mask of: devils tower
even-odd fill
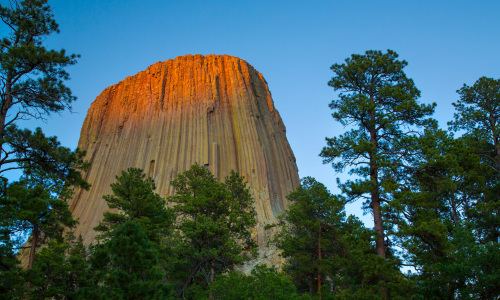
[[[108,207],[102,196],[112,193],[110,185],[118,174],[129,167],[142,168],[147,175],[153,178],[157,186],[156,192],[163,196],[172,195],[174,191],[168,182],[195,163],[206,166],[220,181],[233,170],[244,176],[254,198],[258,224],[254,232],[262,257],[277,258],[264,245],[271,232],[267,232],[265,226],[276,222],[278,216],[287,206],[286,195],[299,184],[298,172],[293,153],[286,138],[285,127],[279,114],[275,108],[267,84],[262,75],[246,62],[236,57],[224,55],[188,55],[151,65],[145,70],[105,89],[90,106],[81,131],[78,147],[86,152],[86,160],[92,164],[84,177],[92,186],[89,191],[79,190],[69,204],[74,217],[80,221],[74,233],[82,236],[85,244],[91,243],[96,235],[93,229],[98,224]]]

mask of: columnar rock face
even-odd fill
[[[104,90],[91,105],[81,131],[79,148],[87,152],[86,160],[92,164],[84,178],[93,186],[87,191],[78,191],[70,202],[70,209],[79,221],[75,234],[82,235],[85,244],[92,242],[96,234],[92,229],[99,223],[108,207],[102,196],[112,193],[110,185],[121,172],[129,167],[138,167],[155,180],[157,191],[162,197],[171,195],[175,192],[168,182],[195,163],[207,166],[219,180],[223,180],[233,169],[244,176],[254,197],[258,224],[254,232],[262,254],[268,250],[264,243],[272,232],[266,232],[265,225],[275,223],[277,217],[287,206],[286,195],[300,183],[294,156],[286,138],[284,124],[273,103],[267,84],[262,75],[246,62],[238,58],[225,55],[188,55],[152,65],[148,69]],[[268,257],[277,257],[271,253],[267,253]]]

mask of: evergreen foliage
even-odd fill
[[[331,268],[331,259],[335,255],[331,246],[337,244],[340,237],[341,225],[345,218],[343,203],[329,193],[325,186],[310,177],[302,178],[302,184],[293,192],[289,194],[288,198],[292,203],[289,208],[282,216],[281,231],[275,238],[277,247],[282,250],[282,257],[290,259],[290,263],[286,269],[293,276],[295,284],[299,287],[299,291],[308,292],[312,295],[321,295],[321,289],[327,277],[332,277],[336,275]]]
[[[91,270],[94,282],[90,288],[84,288],[81,292],[85,299],[164,299],[170,296],[173,291],[165,282],[166,276],[165,271],[160,267],[159,254],[155,243],[149,239],[149,235],[140,222],[128,220],[112,230],[112,236],[103,244],[97,245],[94,249],[90,260]]]
[[[337,171],[348,170],[354,178],[339,184],[343,195],[332,195],[323,184],[310,177],[302,178],[302,184],[287,197],[292,204],[281,216],[278,233],[272,242],[287,261],[282,271],[257,265],[248,276],[235,269],[254,254],[255,244],[250,231],[256,224],[252,197],[243,177],[233,172],[221,183],[204,167],[195,165],[170,182],[176,193],[167,200],[155,193],[155,183],[139,169],[131,168],[121,173],[111,187],[114,194],[103,196],[110,209],[95,230],[100,232],[97,244],[87,248],[70,234],[64,239],[62,234],[76,224],[65,201],[72,195],[72,186],[89,187],[79,173],[89,165],[82,160],[84,153],[63,147],[55,137],[47,137],[39,127],[33,131],[19,127],[22,120],[40,119],[70,108],[75,98],[64,82],[70,78],[65,68],[76,63],[77,55],[44,48],[45,38],[60,31],[46,0],[10,1],[10,7],[0,6],[0,17],[8,30],[0,43],[0,299],[13,299],[245,299],[498,299],[500,294],[500,81],[482,76],[472,86],[464,85],[458,92],[460,99],[454,104],[456,112],[449,126],[459,137],[438,128],[436,121],[429,118],[436,105],[418,104],[420,92],[403,71],[407,64],[393,51],[368,51],[361,55],[355,54],[330,69],[335,73],[328,85],[341,93],[330,104],[333,118],[347,128],[347,133],[329,139],[320,156]],[[374,230],[366,229],[361,221],[345,214],[344,204],[364,198],[364,208],[373,213]],[[16,253],[23,248],[30,248],[28,270],[20,268]],[[20,169],[23,175],[16,181],[10,182],[5,177],[8,171]],[[399,270],[403,265],[413,268],[406,276]],[[27,245],[22,245],[28,233],[32,235]],[[46,245],[36,253],[41,244]]]
[[[42,45],[48,35],[59,32],[58,26],[46,0],[24,0],[20,2],[13,1],[10,8],[0,6],[0,17],[5,25],[10,29],[9,33],[0,40],[0,89],[1,93],[0,116],[0,174],[12,169],[37,169],[53,176],[65,177],[65,179],[81,182],[78,172],[69,172],[68,168],[73,163],[73,168],[77,168],[82,153],[77,152],[73,153],[60,145],[55,138],[46,138],[38,127],[35,133],[28,130],[19,129],[16,123],[30,118],[43,119],[52,113],[56,113],[71,107],[71,103],[76,99],[64,82],[69,79],[69,74],[63,69],[76,63],[77,54],[67,55],[65,51],[48,50]],[[68,174],[73,175],[68,178]]]
[[[102,220],[95,230],[101,232],[97,239],[101,242],[93,247],[90,262],[93,279],[93,284],[91,288],[84,288],[82,292],[85,298],[104,299],[162,299],[173,293],[173,287],[166,284],[167,275],[163,267],[165,254],[169,249],[165,244],[172,232],[174,217],[172,210],[166,207],[166,201],[155,193],[155,184],[151,178],[146,178],[141,169],[130,168],[116,177],[117,182],[110,185],[114,194],[103,196],[110,208],[118,209],[118,213],[105,212]]]
[[[345,64],[334,64],[331,68],[335,75],[329,82],[330,87],[341,91],[338,100],[333,100],[330,104],[333,118],[345,126],[355,127],[339,137],[327,138],[327,147],[324,147],[321,153],[325,163],[331,163],[336,171],[342,171],[346,168],[350,168],[349,173],[361,177],[356,180],[350,180],[340,185],[348,202],[361,198],[366,199],[365,206],[370,208],[374,216],[375,228],[378,235],[377,244],[377,254],[382,257],[386,257],[385,232],[381,207],[391,200],[393,191],[397,189],[400,170],[407,166],[413,155],[406,150],[416,132],[414,126],[425,127],[434,123],[425,117],[433,113],[435,104],[431,105],[418,104],[417,99],[420,95],[412,80],[406,77],[403,68],[407,65],[407,61],[399,61],[397,53],[388,49],[387,53],[376,51],[367,51],[365,55],[353,55],[345,60]]]
[[[374,246],[375,238],[373,232],[365,228],[361,222],[353,216],[346,217],[344,210],[344,203],[337,197],[331,194],[324,185],[310,177],[302,178],[302,184],[293,192],[289,194],[288,198],[292,203],[282,216],[280,231],[275,238],[274,243],[288,261],[284,268],[285,272],[291,275],[299,292],[326,299],[333,298],[353,297],[357,298],[376,297],[379,285],[378,278],[381,273],[392,280],[387,280],[386,287],[391,289],[394,295],[400,295],[408,290],[409,286],[405,283],[402,275],[389,263],[376,255]]]
[[[114,195],[107,195],[103,196],[109,207],[113,209],[118,209],[118,212],[105,212],[103,219],[100,223],[94,230],[102,232],[97,239],[105,239],[112,235],[114,230],[127,221],[132,221],[142,226],[152,241],[159,241],[162,236],[166,236],[171,232],[174,219],[173,211],[166,207],[166,201],[153,191],[156,189],[154,181],[150,178],[146,178],[141,169],[135,168],[130,168],[126,171],[122,171],[121,175],[116,177],[117,182],[110,185]]]
[[[44,237],[61,239],[62,226],[70,226],[74,223],[64,201],[71,193],[70,186],[75,185],[87,188],[88,184],[82,178],[78,170],[87,168],[87,164],[82,161],[83,153],[77,150],[73,151],[60,145],[55,137],[46,137],[39,127],[34,132],[19,128],[20,121],[30,119],[44,119],[51,114],[71,107],[71,103],[76,99],[63,81],[70,79],[65,67],[75,64],[77,55],[67,55],[64,50],[57,51],[45,49],[44,42],[47,36],[58,31],[58,26],[46,0],[10,1],[10,7],[0,6],[0,18],[8,29],[0,41],[0,173],[3,187],[0,197],[0,214],[1,246],[3,254],[2,265],[10,267],[2,271],[1,276],[6,276],[9,271],[17,272],[11,255],[19,249],[19,244],[24,235],[32,231],[29,268],[33,268],[35,252],[39,245],[39,239]],[[17,169],[23,172],[20,182],[7,183],[6,172]]]
[[[239,271],[233,271],[226,275],[224,275],[215,281],[210,290],[210,294],[215,299],[239,299],[243,300],[250,299],[262,300],[267,299],[280,299],[284,300],[305,299],[311,299],[308,294],[302,295],[297,294],[296,288],[289,277],[283,273],[278,271],[274,268],[269,268],[260,264],[252,270],[250,275],[246,275]]]
[[[339,98],[330,102],[330,108],[335,111],[331,114],[335,120],[352,129],[337,137],[326,139],[327,145],[320,154],[324,159],[324,163],[330,163],[337,172],[349,168],[349,174],[359,177],[339,184],[347,202],[365,198],[364,206],[371,211],[374,219],[374,228],[377,234],[376,245],[376,254],[383,258],[391,258],[393,251],[389,246],[390,240],[387,235],[392,229],[387,221],[389,217],[384,213],[405,178],[406,170],[412,167],[416,154],[411,152],[416,142],[417,133],[424,128],[435,126],[435,120],[426,118],[433,113],[435,104],[429,105],[419,104],[417,100],[420,95],[412,80],[407,77],[403,70],[408,62],[399,60],[396,52],[389,50],[385,53],[369,50],[363,55],[354,54],[342,64],[334,64],[331,68],[335,75],[328,84],[337,91],[341,91]],[[380,292],[389,298],[388,290],[381,286]],[[387,282],[387,278],[380,274],[380,279]]]
[[[420,159],[415,170],[409,173],[407,186],[399,192],[392,206],[392,215],[397,216],[398,236],[405,251],[405,260],[416,269],[417,273],[411,277],[416,282],[418,294],[426,298],[484,298],[488,299],[498,297],[499,285],[494,281],[500,277],[500,261],[496,258],[499,252],[498,237],[499,224],[498,219],[498,188],[500,180],[495,169],[494,127],[485,127],[495,123],[494,103],[499,101],[500,97],[498,81],[486,78],[480,78],[473,87],[464,86],[459,92],[461,99],[455,104],[457,111],[454,121],[449,123],[454,130],[463,130],[463,135],[455,139],[452,135],[441,130],[428,130],[419,140],[418,147]],[[478,99],[489,100],[489,104],[482,103]]]
[[[233,171],[224,183],[219,183],[209,170],[198,165],[194,165],[188,170],[178,176],[171,184],[175,189],[175,195],[167,199],[174,204],[174,211],[178,214],[177,225],[180,239],[177,248],[179,260],[171,267],[178,271],[173,276],[182,287],[178,296],[187,296],[188,290],[194,282],[192,289],[200,288],[205,291],[214,280],[216,276],[231,270],[249,258],[242,252],[252,250],[255,246],[250,230],[256,223],[255,219],[256,213],[253,207],[253,199],[242,177]]]
[[[78,298],[78,293],[79,289],[89,285],[90,278],[89,267],[86,260],[87,252],[80,238],[76,240],[70,233],[64,241],[51,240],[46,247],[42,248],[40,252],[36,254],[36,263],[32,269],[28,270],[25,276],[30,285],[30,299],[73,299]]]
[[[63,230],[73,226],[76,222],[72,217],[67,204],[63,199],[55,195],[44,185],[31,185],[24,181],[11,183],[6,189],[5,193],[0,199],[0,205],[1,227],[4,232],[4,246],[11,246],[11,253],[17,252],[16,250],[20,249],[25,240],[25,234],[31,231],[30,245],[30,255],[28,267],[33,268],[35,250],[40,244],[48,239],[62,239]]]
[[[479,157],[480,163],[476,164],[476,172],[480,177],[480,186],[476,187],[473,204],[468,212],[469,217],[474,219],[479,237],[483,242],[490,241],[498,245],[500,237],[500,79],[496,80],[482,76],[471,86],[464,85],[458,92],[460,99],[454,105],[457,111],[454,116],[454,121],[449,123],[451,129],[457,131],[461,130],[466,132],[460,139],[467,149]]]

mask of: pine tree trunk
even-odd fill
[[[34,264],[34,257],[36,249],[37,240],[38,236],[38,225],[35,225],[33,229],[32,236],[30,251],[28,267],[28,269],[32,269]],[[28,290],[29,290],[31,285],[29,281],[27,281],[26,285]]]
[[[311,297],[315,296],[314,295],[314,274],[312,273],[311,272],[310,277],[309,292]]]
[[[318,296],[320,300],[322,299],[321,288],[322,283],[321,264],[322,255],[321,248],[321,221],[319,224],[319,229],[318,248],[318,283],[317,287],[318,289]]]
[[[373,153],[370,154],[370,160],[369,164],[370,168],[370,179],[373,185],[371,192],[371,207],[373,211],[374,223],[374,228],[377,234],[376,241],[376,254],[386,260],[385,245],[385,238],[381,208],[380,189],[379,184],[377,159],[378,151],[378,143],[376,127],[375,110],[370,111],[370,119],[371,123],[368,128],[370,135],[370,141],[373,146]],[[389,299],[388,289],[380,285],[384,280],[384,276],[380,274],[378,275],[379,287],[379,293],[382,299]],[[373,103],[374,99],[373,95],[370,95],[371,102]]]
[[[210,280],[212,284],[214,281],[214,263],[212,260],[211,265],[211,271]]]
[[[201,266],[204,262],[203,262],[199,264],[192,273],[180,291],[177,296],[177,298],[183,297],[183,295],[185,291],[190,285],[191,284],[194,277],[198,272]]]
[[[494,121],[490,121],[492,127],[491,131],[492,131],[493,140],[494,150],[495,148],[496,157],[494,157],[494,160],[496,164],[496,168],[497,172],[500,172],[500,143],[499,139],[498,134],[495,129],[495,128],[497,125],[496,119],[492,120]]]
[[[38,225],[35,225],[32,234],[32,238],[30,252],[29,260],[28,269],[32,269],[34,264],[34,258],[38,236]]]
[[[383,224],[382,215],[380,209],[380,201],[378,193],[378,188],[377,191],[372,194],[372,203],[371,205],[373,210],[374,222],[374,228],[377,233],[376,246],[376,251],[377,255],[385,259],[386,258],[384,241],[385,237],[383,228]]]
[[[373,188],[371,192],[371,206],[373,211],[374,223],[374,228],[377,233],[376,248],[376,254],[383,258],[386,258],[384,241],[385,239],[382,216],[380,209],[380,200],[378,176],[378,168],[377,164],[376,159],[378,148],[378,144],[375,127],[375,113],[373,110],[370,114],[372,123],[370,127],[368,128],[370,132],[370,141],[374,148],[374,153],[370,154],[370,178],[373,185]]]
[[[451,204],[450,202],[452,209],[452,217],[454,224],[455,227],[459,226],[458,225],[458,216],[455,202],[452,200],[450,200]]]
[[[12,70],[9,70],[7,76],[5,84],[5,92],[2,96],[2,104],[0,108],[0,152],[2,152],[3,148],[3,141],[5,133],[5,123],[7,115],[9,109],[12,104],[12,96],[11,92],[12,86]],[[1,168],[1,163],[0,166]]]
[[[213,284],[214,280],[214,263],[212,260],[211,265],[211,271],[210,280],[210,284]],[[211,292],[209,295],[209,299],[213,299],[213,296]]]

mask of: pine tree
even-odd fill
[[[332,258],[331,244],[337,243],[342,221],[345,217],[343,203],[328,192],[325,186],[310,177],[302,178],[302,184],[287,197],[292,203],[282,216],[281,230],[274,240],[278,248],[282,251],[282,256],[289,259],[290,263],[286,270],[292,274],[296,283],[299,287],[306,287],[311,296],[316,295],[321,299],[322,285],[327,277],[336,276],[331,271],[328,261]]]
[[[390,208],[391,220],[397,227],[395,234],[398,239],[398,244],[403,250],[405,264],[414,268],[417,273],[409,277],[416,282],[418,294],[426,298],[453,298],[456,292],[462,289],[469,272],[464,260],[455,262],[456,255],[468,246],[463,243],[469,240],[464,238],[464,210],[470,203],[467,199],[465,182],[467,178],[472,179],[473,173],[469,173],[465,166],[459,163],[461,150],[452,135],[435,128],[427,131],[420,139],[418,144],[420,161],[414,165],[414,169],[409,170],[405,186],[396,193]],[[472,164],[476,162],[470,155],[466,161]]]
[[[265,299],[278,299],[282,300],[305,299],[311,299],[308,294],[302,295],[298,294],[291,278],[285,274],[277,271],[274,267],[269,268],[263,265],[258,265],[252,270],[250,275],[246,275],[239,271],[233,271],[228,274],[225,274],[215,281],[210,290],[210,294],[216,299]]]
[[[17,122],[31,118],[42,119],[49,115],[71,107],[71,103],[76,99],[64,82],[70,77],[64,68],[76,63],[77,55],[66,55],[65,50],[47,50],[43,45],[46,37],[55,32],[59,32],[58,26],[46,0],[25,0],[20,2],[12,1],[10,8],[0,6],[0,17],[10,32],[0,40],[0,71],[2,75],[0,81],[1,100],[0,107],[0,175],[9,170],[16,169],[38,168],[55,176],[68,177],[68,155],[74,159],[82,156],[79,152],[69,155],[70,151],[63,147],[53,138],[46,138],[38,128],[35,132],[19,129]],[[73,174],[66,180],[80,180],[77,174]]]
[[[256,224],[255,217],[256,213],[253,207],[253,199],[246,184],[241,176],[234,172],[226,178],[224,183],[219,183],[208,169],[195,164],[188,170],[178,176],[171,184],[175,189],[175,195],[167,199],[174,204],[174,209],[178,216],[177,221],[180,240],[177,250],[179,260],[170,267],[178,270],[176,275],[171,272],[180,285],[179,297],[185,296],[189,287],[194,283],[201,289],[207,290],[209,285],[213,283],[216,276],[232,269],[249,258],[243,254],[243,250],[252,250],[255,246],[250,229]]]
[[[454,131],[463,130],[460,137],[454,138],[452,134],[430,127],[418,140],[418,144],[413,151],[418,151],[419,158],[407,172],[405,186],[396,193],[390,208],[390,214],[398,229],[396,233],[404,250],[406,263],[414,267],[417,273],[410,277],[415,281],[418,293],[424,298],[481,298],[488,299],[498,297],[500,272],[496,271],[500,268],[498,240],[498,213],[499,177],[496,171],[495,128],[495,103],[500,97],[498,81],[482,77],[473,87],[464,86],[459,92],[461,99],[454,105],[457,109],[454,121],[449,123]]]
[[[460,292],[464,295],[471,295],[483,298],[499,298],[500,284],[500,221],[500,79],[481,77],[471,86],[464,85],[458,92],[460,99],[454,104],[456,111],[453,121],[449,123],[451,129],[465,132],[457,141],[467,156],[461,155],[459,160],[460,166],[467,170],[467,176],[463,178],[460,190],[467,204],[463,209],[464,227],[456,235],[461,239],[457,241],[459,251],[455,252],[453,258],[467,265],[469,273],[461,272],[469,276],[462,281],[464,287]]]
[[[31,269],[27,271],[26,278],[31,283],[30,288],[30,299],[73,299],[78,297],[78,293],[80,288],[88,286],[90,282],[89,266],[86,260],[87,256],[87,251],[80,238],[75,239],[70,232],[66,237],[64,241],[51,240],[36,256],[37,264]]]
[[[173,211],[166,207],[166,201],[155,192],[156,187],[154,181],[150,178],[146,178],[141,169],[135,168],[130,168],[126,171],[122,171],[121,175],[116,177],[117,183],[110,184],[114,195],[107,195],[103,196],[109,207],[113,209],[118,209],[117,213],[106,211],[100,224],[93,229],[102,233],[97,238],[100,240],[105,239],[112,235],[114,230],[127,221],[132,221],[142,226],[152,241],[159,242],[161,238],[166,236],[171,232],[174,219]]]
[[[490,241],[498,245],[500,241],[500,79],[496,80],[482,76],[471,86],[464,85],[458,92],[460,99],[454,104],[456,111],[453,121],[449,123],[451,129],[456,131],[463,130],[465,134],[459,139],[466,144],[468,149],[480,158],[480,164],[477,164],[478,170],[482,177],[481,188],[477,191],[475,204],[468,213],[474,218],[483,241]]]
[[[302,184],[287,196],[291,204],[281,217],[280,230],[274,239],[274,243],[288,261],[283,270],[291,275],[297,288],[300,293],[308,293],[319,298],[343,297],[366,298],[377,298],[378,288],[379,283],[377,279],[381,272],[391,281],[385,286],[392,289],[395,295],[407,292],[408,287],[404,279],[390,263],[375,255],[375,249],[373,245],[375,238],[373,232],[364,227],[361,221],[352,216],[346,217],[343,203],[340,198],[330,193],[323,184],[310,177],[302,178]]]
[[[64,68],[76,63],[77,55],[67,55],[65,51],[48,50],[44,46],[45,39],[51,34],[58,31],[58,26],[46,0],[26,0],[22,1],[10,1],[10,7],[0,6],[0,17],[7,30],[0,42],[0,176],[6,187],[0,198],[0,213],[2,236],[6,246],[16,247],[16,241],[9,241],[18,233],[24,235],[29,232],[21,230],[33,230],[29,267],[33,267],[34,251],[39,245],[40,229],[45,226],[44,236],[55,237],[56,233],[61,233],[58,227],[71,225],[74,221],[67,219],[67,207],[55,199],[55,195],[60,195],[61,200],[67,199],[71,192],[70,186],[75,185],[87,188],[88,184],[82,179],[79,170],[86,168],[87,164],[82,161],[83,153],[78,150],[74,151],[62,146],[55,137],[46,137],[39,127],[34,131],[20,128],[21,121],[29,119],[43,120],[51,114],[71,108],[71,103],[76,99],[64,82],[70,77]],[[21,170],[23,174],[20,181],[8,184],[4,176],[11,170]],[[18,251],[14,247],[6,252]],[[47,230],[57,229],[53,234]],[[49,221],[55,221],[55,224],[49,225]]]
[[[31,232],[30,245],[30,254],[28,268],[32,268],[34,263],[35,251],[38,246],[48,239],[56,239],[61,240],[64,229],[74,226],[76,222],[72,217],[67,204],[65,200],[54,194],[45,186],[41,185],[32,185],[25,181],[21,181],[10,184],[7,188],[4,195],[0,199],[0,206],[1,226],[8,236],[4,237],[14,249],[21,249],[24,242],[24,236],[27,232]]]
[[[85,299],[165,299],[172,295],[173,289],[166,282],[166,274],[161,264],[157,247],[157,243],[150,240],[150,235],[140,222],[128,220],[114,228],[110,237],[102,244],[96,245],[90,258],[91,270],[93,277],[93,282],[89,288],[80,289],[79,294]]]
[[[435,123],[435,121],[425,118],[433,113],[435,104],[429,105],[419,104],[417,100],[420,94],[413,81],[407,77],[403,70],[408,62],[399,60],[396,52],[388,50],[386,54],[379,51],[368,51],[363,55],[355,54],[345,60],[345,64],[334,64],[331,68],[335,75],[329,82],[330,86],[341,92],[338,99],[331,102],[330,108],[334,110],[332,117],[345,126],[350,126],[351,130],[337,137],[327,139],[327,145],[320,154],[324,159],[324,163],[332,163],[334,170],[341,171],[347,168],[350,174],[358,176],[360,179],[350,180],[340,185],[347,202],[365,198],[365,208],[372,212],[374,220],[374,228],[377,234],[376,253],[382,258],[387,258],[392,255],[390,250],[386,245],[390,242],[385,234],[391,229],[384,214],[385,206],[390,205],[394,192],[398,190],[400,182],[405,179],[404,170],[411,167],[415,156],[410,152],[418,131]],[[381,293],[386,295],[386,290],[381,288]]]
[[[173,289],[167,280],[168,276],[165,270],[165,258],[169,253],[171,245],[166,244],[171,238],[173,227],[174,215],[171,209],[166,206],[166,201],[155,192],[156,187],[154,182],[151,178],[147,178],[140,168],[129,168],[116,177],[116,182],[110,185],[114,195],[107,195],[103,196],[110,208],[117,209],[117,212],[105,212],[103,219],[94,229],[101,232],[97,238],[100,243],[93,245],[90,258],[91,270],[93,275],[91,287],[81,289],[80,294],[83,298],[102,299],[163,299],[171,295]]]

